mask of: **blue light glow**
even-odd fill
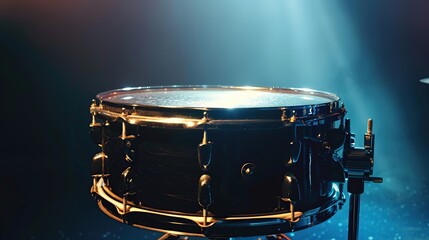
[[[334,93],[340,96],[346,107],[352,130],[356,135],[356,146],[362,146],[367,119],[373,118],[376,138],[374,175],[385,178],[383,184],[367,184],[362,196],[360,238],[364,240],[429,239],[429,176],[429,133],[429,79],[417,80],[429,76],[429,3],[419,0],[395,1],[388,0],[332,1],[291,0],[143,1],[46,1],[42,3],[29,0],[7,1],[0,10],[0,44],[2,68],[2,107],[7,116],[30,116],[30,118],[13,117],[12,125],[3,131],[6,140],[3,146],[1,168],[5,169],[1,186],[9,205],[3,209],[4,220],[0,230],[2,239],[153,239],[162,234],[132,227],[107,218],[97,207],[88,190],[91,184],[90,159],[96,150],[88,135],[88,104],[97,92],[129,86],[206,85],[307,88]],[[348,200],[343,209],[327,221],[308,229],[287,234],[294,239],[325,239],[338,240],[347,238]],[[237,103],[232,95],[229,99],[221,99],[221,104],[235,109]],[[123,101],[135,100],[126,97]]]

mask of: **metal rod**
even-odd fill
[[[294,203],[293,205],[292,201],[290,201],[290,207],[291,217],[291,221],[294,222],[295,220],[295,216]]]
[[[266,236],[266,240],[291,240],[291,238],[290,238],[285,234],[278,234],[274,235],[270,235]]]
[[[360,194],[351,194],[350,199],[349,219],[348,234],[348,240],[358,240],[359,222],[360,200]]]
[[[204,207],[202,211],[203,215],[203,226],[206,226],[207,224],[207,211]]]
[[[166,233],[159,238],[157,239],[160,240],[185,240],[189,238],[175,235],[168,233]]]

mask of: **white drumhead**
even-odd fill
[[[155,107],[178,108],[208,109],[212,108],[216,109],[229,108],[272,108],[291,107],[326,104],[338,100],[337,96],[331,94],[305,89],[288,89],[266,88],[242,87],[199,87],[173,88],[144,88],[126,89],[100,94],[99,98],[104,101],[120,105],[129,106],[144,106]]]

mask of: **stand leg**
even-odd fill
[[[348,230],[348,240],[356,240],[358,239],[359,221],[360,201],[360,194],[351,194],[350,199],[349,219]]]
[[[292,240],[289,237],[284,234],[278,234],[276,235],[270,235],[266,236],[266,240]]]
[[[180,240],[184,239],[182,240],[188,239],[187,237],[183,237],[174,235],[167,233],[163,235],[159,238],[157,239],[160,240]]]

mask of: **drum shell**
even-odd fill
[[[198,203],[198,184],[200,176],[207,173],[212,179],[211,186],[213,201],[208,210],[211,215],[222,216],[262,214],[289,208],[289,203],[281,201],[283,180],[286,173],[293,174],[298,180],[301,198],[296,204],[296,209],[303,212],[319,207],[332,192],[332,184],[323,171],[325,162],[333,160],[324,157],[324,137],[333,127],[333,122],[310,126],[288,126],[272,129],[243,128],[213,129],[207,130],[207,140],[213,143],[213,153],[212,160],[205,171],[198,163],[198,145],[202,142],[204,129],[184,129],[154,128],[134,125],[126,123],[128,129],[133,129],[131,133],[135,136],[127,147],[132,149],[132,158],[126,161],[124,141],[121,137],[122,122],[112,122],[106,132],[104,149],[110,160],[109,170],[110,174],[109,181],[113,192],[120,196],[126,193],[122,183],[121,174],[130,165],[138,175],[139,191],[129,198],[133,202],[144,207],[161,211],[179,212],[189,214],[199,214],[202,208]],[[291,153],[290,141],[301,142],[301,154],[295,163],[289,164]],[[254,172],[249,176],[241,174],[243,166],[249,163],[255,166]]]

